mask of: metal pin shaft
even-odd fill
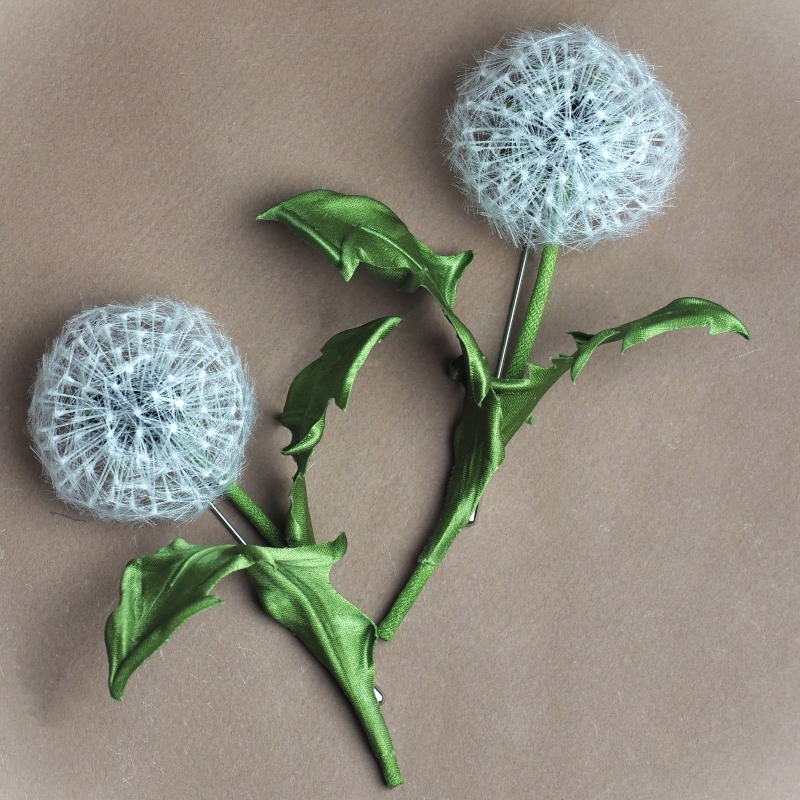
[[[242,545],[247,545],[246,541],[238,532],[215,504],[211,503],[209,509],[213,512],[226,528],[231,535]]]
[[[496,378],[502,378],[504,372],[514,320],[524,279],[529,253],[529,248],[525,247],[522,252],[515,284],[510,304],[503,338],[496,373]],[[472,525],[477,521],[480,506],[478,504],[473,511],[467,524]]]
[[[522,253],[507,319],[496,372],[496,378],[502,378],[508,353],[513,323],[515,317],[528,260],[529,252],[529,248],[525,247]]]

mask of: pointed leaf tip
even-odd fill
[[[120,604],[106,621],[105,634],[109,663],[109,687],[112,697],[121,701],[130,676],[143,662],[166,642],[177,628],[194,615],[223,602],[220,598],[208,595],[216,584],[230,572],[248,567],[252,561],[245,555],[246,549],[238,545],[228,545],[207,547],[189,544],[177,538],[173,543],[152,555],[134,559],[125,567],[120,584]]]
[[[439,255],[414,236],[396,214],[382,203],[369,197],[341,194],[327,190],[314,190],[293,197],[269,209],[257,218],[283,222],[297,235],[328,257],[346,281],[350,279],[358,266],[362,264],[377,277],[394,282],[410,293],[422,287],[432,295],[450,321],[460,341],[467,364],[470,391],[479,404],[488,390],[490,375],[488,364],[472,334],[456,315],[453,308],[458,285],[467,267],[475,257],[471,250],[452,255]]]
[[[347,546],[346,535],[341,534],[335,541],[324,544],[272,550],[268,548],[256,548],[262,557],[256,558],[248,573],[255,583],[262,606],[270,615],[296,635],[331,673],[347,696],[360,720],[372,748],[380,763],[386,782],[391,786],[399,785],[402,781],[390,735],[374,692],[375,677],[374,647],[377,636],[375,623],[335,590],[330,581],[331,566],[343,557]]]
[[[622,341],[622,352],[637,344],[644,342],[660,334],[674,330],[708,326],[710,335],[732,332],[749,339],[749,333],[746,327],[736,316],[720,305],[705,299],[693,297],[677,298],[664,307],[644,317],[624,324],[616,328],[607,329],[593,336],[577,331],[569,332],[578,347],[572,367],[571,376],[573,383],[597,347],[607,342]]]
[[[402,320],[397,316],[375,319],[359,327],[336,334],[322,346],[322,355],[302,370],[295,378],[290,386],[281,419],[282,424],[292,432],[291,443],[282,451],[294,458],[300,471],[305,472],[312,452],[321,439],[325,425],[325,417],[329,403],[332,399],[340,409],[346,409],[356,377],[374,346],[388,336]]]
[[[360,263],[379,277],[400,284],[409,292],[423,286],[438,295],[451,306],[454,302],[457,284],[474,255],[470,250],[452,256],[440,256],[411,234],[408,228],[390,208],[375,199],[363,196],[342,194],[324,189],[302,193],[275,205],[256,218],[260,220],[283,222],[297,235],[325,254],[348,280]]]

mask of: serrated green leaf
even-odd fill
[[[293,457],[301,473],[306,471],[311,454],[321,438],[325,425],[325,415],[330,399],[342,410],[346,408],[356,375],[374,346],[388,335],[402,320],[398,317],[385,317],[340,333],[331,338],[322,348],[322,356],[303,369],[296,377],[290,387],[281,419],[282,424],[292,432],[291,443],[282,452]]]
[[[266,611],[295,634],[333,675],[350,701],[363,726],[375,754],[380,762],[385,779],[390,787],[400,785],[402,781],[390,735],[374,692],[375,679],[374,652],[377,630],[374,622],[334,589],[329,580],[330,569],[346,552],[346,537],[342,533],[334,542],[310,547],[299,547],[283,550],[259,548],[260,556],[247,571],[257,585],[259,597]]]
[[[174,631],[184,622],[196,614],[224,601],[208,594],[221,579],[232,572],[250,566],[247,548],[237,545],[206,547],[189,544],[180,538],[154,554],[132,560],[123,571],[120,587],[120,604],[106,622],[105,636],[109,660],[109,685],[112,697],[121,700],[128,680],[138,666],[164,644]]]
[[[538,403],[555,383],[572,365],[573,357],[561,357],[552,358],[553,366],[545,368],[529,364],[529,377],[516,380],[496,380],[492,382],[493,389],[498,398],[502,412],[501,435],[504,445],[508,444],[519,428],[526,423],[532,423],[532,412]]]
[[[439,293],[448,305],[453,305],[459,280],[475,255],[470,251],[451,256],[439,256],[411,234],[406,225],[387,206],[369,197],[341,194],[327,190],[314,190],[296,196],[274,206],[258,217],[259,220],[284,222],[295,233],[325,254],[339,269],[346,280],[350,279],[360,263],[364,263],[377,276],[401,285],[410,293],[422,286]]]
[[[572,357],[552,358],[553,366],[545,369],[531,364],[529,377],[521,379],[492,379],[487,393],[481,405],[477,404],[469,393],[465,395],[462,413],[454,433],[454,462],[441,515],[428,545],[420,557],[420,561],[435,565],[439,563],[459,532],[466,526],[489,481],[504,460],[506,446],[548,390],[570,368]],[[451,367],[451,374],[462,375],[463,364],[457,361]],[[391,629],[393,624],[387,623],[386,630]]]
[[[423,287],[436,299],[455,331],[467,363],[470,378],[469,389],[479,405],[488,390],[491,373],[487,361],[472,334],[455,313],[453,309],[458,282],[475,255],[470,250],[451,256],[439,256],[411,234],[403,222],[388,207],[372,198],[340,194],[326,190],[314,190],[289,199],[271,208],[257,219],[283,222],[296,234],[326,255],[339,270],[345,279],[349,280],[361,262],[376,276],[401,285],[409,292]]]
[[[159,648],[180,625],[194,615],[223,601],[208,594],[221,579],[235,570],[246,569],[267,612],[298,637],[333,675],[354,707],[390,786],[402,783],[393,745],[374,692],[375,674],[373,652],[377,634],[375,624],[334,589],[329,580],[330,569],[347,551],[345,534],[328,544],[280,548],[232,545],[206,547],[188,544],[180,538],[153,555],[132,560],[122,574],[120,604],[106,623],[106,641],[110,666],[109,686],[113,697],[122,699],[126,683],[135,669]]]
[[[577,332],[569,332],[578,346],[572,366],[571,375],[573,383],[596,348],[602,344],[622,340],[622,351],[662,333],[678,329],[710,326],[709,334],[714,335],[727,332],[734,332],[749,340],[749,334],[744,324],[735,316],[720,305],[701,298],[687,297],[674,300],[666,306],[644,317],[615,328],[610,328],[593,335]]]
[[[457,535],[467,524],[489,481],[504,459],[505,449],[502,434],[502,408],[496,393],[490,388],[481,405],[476,403],[469,393],[465,394],[463,409],[455,430],[453,440],[454,460],[440,517],[429,543],[420,557],[420,561],[438,564]]]

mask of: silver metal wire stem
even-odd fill
[[[522,253],[507,319],[496,372],[496,378],[502,378],[509,347],[513,323],[515,317],[527,264],[529,253],[529,248],[525,247]]]
[[[515,284],[510,304],[504,333],[496,373],[496,378],[502,378],[508,353],[513,324],[524,279],[530,249],[526,246],[522,252]],[[472,525],[477,521],[480,504],[478,504],[473,511],[467,524]]]
[[[210,505],[210,509],[217,517],[227,529],[230,534],[242,545],[248,545],[245,540],[238,532],[215,504],[211,503]]]

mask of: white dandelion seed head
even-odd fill
[[[158,519],[187,520],[198,515],[242,475],[245,449],[257,415],[254,392],[236,349],[203,310],[166,299],[149,299],[135,305],[113,305],[84,311],[68,321],[42,360],[33,391],[28,423],[35,450],[60,499],[102,519],[149,523]]]
[[[675,180],[679,172],[686,131],[686,119],[672,102],[671,93],[655,79],[646,63],[636,54],[623,52],[584,26],[568,26],[554,33],[526,32],[486,52],[460,82],[455,105],[448,114],[444,135],[450,146],[448,160],[471,209],[479,212],[499,235],[519,247],[555,244],[568,248],[585,248],[599,241],[629,235],[670,201]]]

